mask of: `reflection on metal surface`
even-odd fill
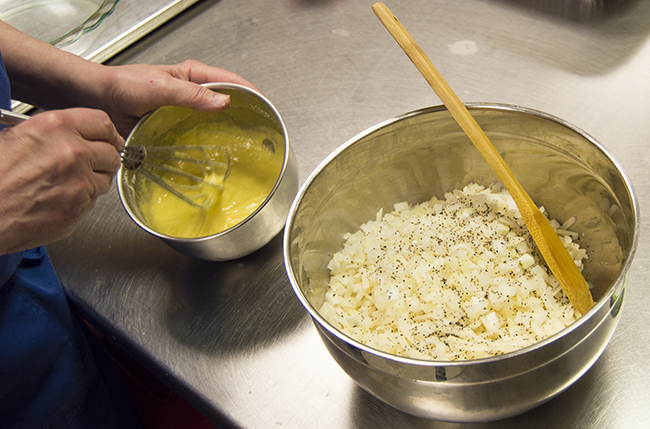
[[[511,3],[520,4],[535,10],[562,18],[572,20],[578,22],[592,22],[602,20],[616,15],[625,10],[633,3],[638,0],[502,0]]]
[[[625,292],[625,283],[627,276],[622,279],[622,286],[620,292],[612,295],[610,299],[611,315],[614,318],[616,318],[620,312],[623,303]]]

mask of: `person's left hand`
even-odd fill
[[[192,108],[205,112],[223,110],[229,106],[229,97],[200,86],[200,84],[214,82],[226,82],[240,84],[262,92],[241,76],[223,69],[211,67],[195,60],[188,60],[182,63],[174,65],[129,65],[104,67],[103,71],[105,75],[100,78],[100,98],[105,105],[98,106],[108,113],[119,132],[126,137],[141,117],[153,109],[166,105],[173,105]]]

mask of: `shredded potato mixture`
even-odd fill
[[[375,220],[362,225],[359,231],[347,235],[343,250],[335,254],[328,266],[331,273],[330,285],[320,312],[330,323],[361,343],[386,352],[411,358],[453,361],[489,357],[520,349],[553,335],[580,317],[539,254],[510,194],[497,183],[489,188],[470,183],[464,189],[445,194],[445,200],[436,199],[414,206],[404,203],[395,204],[393,212],[384,214],[380,210]],[[556,221],[551,221],[579,268],[587,254],[573,240],[578,234],[566,230],[575,222],[573,218],[561,225]]]

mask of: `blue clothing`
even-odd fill
[[[7,110],[11,110],[11,103],[10,86],[7,74],[5,69],[4,62],[0,54],[0,108]]]
[[[89,342],[95,338],[84,334],[84,327],[70,309],[63,290],[44,247],[0,256],[0,428],[138,428],[129,403],[123,403],[128,397],[126,391],[114,391],[113,383],[119,383],[119,375],[101,353],[101,348]],[[3,62],[0,55],[0,105],[6,109],[10,108],[9,84]]]

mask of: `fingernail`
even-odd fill
[[[215,93],[214,98],[214,104],[218,107],[225,107],[229,105],[230,100],[230,96],[225,94],[217,93]]]

